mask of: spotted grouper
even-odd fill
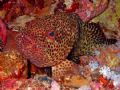
[[[32,63],[38,67],[42,68],[43,67],[52,67],[52,76],[55,77],[59,77],[68,74],[75,73],[79,73],[78,66],[79,61],[80,61],[79,57],[82,55],[91,55],[92,51],[91,47],[92,48],[97,46],[97,45],[101,46],[104,44],[113,44],[117,41],[114,39],[107,39],[101,29],[99,25],[94,23],[85,23],[81,20],[77,14],[59,13],[59,14],[43,16],[31,21],[26,24],[25,28],[21,30],[21,31],[16,38],[17,47],[20,52],[23,56],[31,61],[31,63]]]

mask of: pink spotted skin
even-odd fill
[[[100,4],[95,4],[89,0],[81,0],[80,4],[81,2],[81,7],[75,11],[75,13],[79,14],[80,18],[85,22],[91,21],[90,20],[104,12],[107,8],[108,6],[109,0],[100,0],[99,3]]]
[[[0,48],[4,48],[3,47],[6,43],[7,39],[7,35],[6,34],[7,30],[5,25],[1,18],[0,19],[0,39],[2,43],[0,44]]]
[[[25,29],[22,30],[18,36],[17,34],[16,40],[17,48],[24,57],[28,59],[34,64],[38,67],[47,67],[54,66],[60,63],[65,60],[69,53],[77,37],[78,33],[77,26],[77,22],[74,18],[74,16],[69,16],[68,14],[62,13],[61,14],[51,15],[43,17],[41,17],[31,21],[32,22],[27,23]]]

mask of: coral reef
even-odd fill
[[[86,22],[89,21],[95,17],[99,15],[106,10],[108,6],[109,0],[98,0],[100,1],[92,0],[94,1],[90,0],[58,0],[56,4],[55,2],[55,7],[52,9],[55,9],[55,14],[56,12],[56,11],[61,12],[65,11],[63,12],[70,12],[68,13],[74,12],[78,14],[81,18],[82,20]]]
[[[14,90],[12,89],[17,90],[30,90],[28,89],[33,90],[50,90],[48,89],[41,83],[37,80],[31,79],[18,79],[20,80],[16,79],[12,78],[13,79],[6,79],[2,84],[0,87],[0,90]]]
[[[105,11],[108,6],[109,0],[102,0],[96,1],[98,0],[93,0],[93,3],[92,0],[83,0],[80,2],[81,6],[81,7],[75,11],[78,15],[79,13],[79,15],[82,19],[84,21],[88,21],[92,19],[100,14],[104,11]]]
[[[98,22],[99,20],[99,24],[100,22],[103,27],[105,26],[106,29],[104,30],[107,35],[112,37],[116,37],[116,38],[120,39],[120,26],[119,28],[120,24],[119,20],[120,16],[120,10],[119,12],[120,6],[120,1],[118,0],[110,0],[110,2],[107,9],[104,11],[106,12],[104,12],[99,16],[98,16],[92,20],[95,22]]]
[[[120,90],[120,29],[120,0],[0,0],[0,90]],[[60,15],[62,11],[63,15]],[[114,37],[116,39],[110,39]],[[119,41],[116,43],[117,39]]]
[[[5,51],[4,53],[0,53],[0,83],[2,80],[6,80],[5,79],[14,77],[19,78],[27,78],[27,66],[24,61],[24,60],[17,51]]]

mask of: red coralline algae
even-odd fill
[[[79,10],[79,3],[73,2],[70,8],[65,10],[67,11],[65,12],[70,12],[68,13],[72,12],[75,12],[78,8]]]
[[[36,7],[36,6],[40,8],[40,9],[44,8],[44,2],[45,4],[44,0],[21,0],[22,3],[22,1],[30,4],[31,4],[31,5]]]
[[[59,1],[56,5],[56,6],[54,10],[55,13],[65,11],[66,5],[65,6],[64,1]]]
[[[1,67],[0,74],[0,82],[8,78],[27,78],[27,67],[25,63],[24,64],[24,59],[22,58],[18,52],[13,50],[14,51],[6,51],[2,53],[0,53],[0,69]]]
[[[63,2],[59,1],[57,5],[56,4],[55,13],[56,11],[63,12],[64,11],[69,13],[74,12],[78,14],[83,21],[87,22],[94,18],[95,17],[99,15],[106,10],[108,6],[109,0],[100,0],[98,1],[84,0],[77,1],[75,0],[76,1],[72,0],[74,1],[71,0],[71,5],[68,7],[67,8],[67,3],[68,3],[69,6],[70,1],[66,1],[66,2],[62,1]]]
[[[104,10],[105,12],[105,10],[108,6],[108,1],[110,0],[101,0],[94,2],[89,1],[91,0],[81,0],[80,4],[81,2],[81,7],[75,11],[78,15],[79,13],[79,15],[84,22],[85,20],[85,22],[90,20],[102,13]]]
[[[99,82],[103,84],[103,86],[108,86],[106,85],[110,82],[108,80],[101,75],[99,78]]]
[[[50,88],[48,88],[40,82],[38,80],[30,79],[20,79],[10,78],[12,79],[7,79],[2,82],[0,86],[0,90],[30,90],[28,89],[33,90],[50,90]]]

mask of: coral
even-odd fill
[[[49,87],[49,83],[50,85],[52,83],[53,79],[45,75],[35,75],[34,79],[39,80],[39,81],[44,83],[47,84],[48,84],[47,86]],[[45,82],[46,82],[47,83],[45,83]]]
[[[64,4],[64,0],[58,0],[60,1],[56,4],[56,8],[54,9],[54,13],[61,12],[63,12],[65,9],[66,5]]]
[[[5,10],[0,10],[0,18],[3,19],[5,18],[6,12]]]
[[[31,79],[18,79],[20,80],[16,79],[12,78],[13,79],[8,79],[4,81],[3,82],[0,87],[0,90],[30,90],[28,89],[33,90],[50,90],[50,89],[45,87],[42,83],[37,80]]]
[[[64,0],[64,2],[66,6],[66,8],[70,8],[73,2],[73,0]]]
[[[5,79],[14,77],[17,78],[23,78],[21,77],[26,78],[27,78],[27,68],[25,63],[24,60],[17,51],[5,51],[4,53],[0,53],[0,81],[5,80]]]
[[[96,56],[97,60],[101,63],[103,64],[103,63],[107,65],[111,68],[119,67],[120,62],[119,59],[120,48],[119,47],[119,40],[115,45],[111,45],[111,46],[105,48],[101,48],[100,50],[100,54]],[[117,47],[117,45],[118,45],[118,46]],[[95,49],[95,51],[96,51],[96,50]]]
[[[29,0],[9,0],[9,2],[4,5],[2,9],[2,10],[6,12],[5,15],[4,19],[6,22],[7,23],[12,22],[19,16],[28,14],[27,15],[37,16],[49,14],[49,12],[50,6],[53,1],[51,0],[46,0],[48,1],[43,0],[39,1],[40,0],[31,0],[33,1]]]
[[[9,23],[8,27],[12,29],[12,31],[17,31],[20,30],[16,28],[19,27],[17,28],[22,27],[24,28],[27,22],[31,22],[30,21],[35,19],[35,17],[27,15],[22,15],[24,16],[20,16],[15,19],[14,22]]]
[[[1,0],[0,3],[0,9],[3,5],[4,7],[4,4],[8,2],[10,0]]]
[[[91,87],[89,86],[83,86],[78,89],[76,90],[91,90]]]
[[[98,90],[103,89],[104,90],[104,89],[100,83],[96,82],[91,82],[90,85],[92,90]]]
[[[104,77],[101,76],[100,78],[102,82],[102,83],[107,84],[108,84],[110,79],[111,80],[113,81],[112,86],[113,84],[113,87],[119,88],[120,82],[119,84],[120,81],[119,76],[120,78],[120,73],[119,73],[115,71],[110,70],[110,68],[105,66],[104,66],[100,68],[100,72],[103,76]],[[105,77],[107,79],[102,78]]]
[[[79,15],[83,21],[88,21],[92,19],[100,14],[104,11],[105,11],[105,10],[108,6],[108,1],[110,0],[100,0],[98,1],[94,0],[96,1],[92,0],[94,1],[92,2],[89,0],[83,0],[80,2],[81,6],[81,7],[75,11],[78,15],[79,13]]]
[[[55,9],[55,11],[63,12],[63,11],[71,13],[72,12],[74,12],[78,14],[83,21],[87,22],[94,18],[95,17],[99,15],[106,10],[108,6],[109,0],[101,0],[97,1],[83,0],[64,0],[62,1],[57,1],[57,4],[54,5],[56,6],[52,9]]]
[[[102,68],[101,66],[99,73],[100,71],[100,75],[101,74],[105,77],[107,77],[107,79],[111,79],[110,78],[112,75],[112,73],[109,67],[105,66],[103,66]]]
[[[96,61],[90,61],[89,65],[92,71],[97,70],[95,69],[99,68],[99,63]]]
[[[62,84],[65,86],[74,87],[78,88],[84,86],[88,86],[90,82],[90,81],[86,79],[79,75],[74,75],[70,76],[64,77]]]
[[[51,84],[51,90],[60,90],[60,85],[55,81],[54,80]]]
[[[120,74],[115,74],[110,78],[113,80],[113,84],[115,87],[119,87],[120,83]]]
[[[82,75],[86,78],[88,79],[86,80],[90,80],[95,81],[90,84],[90,85],[93,90],[96,90],[96,88],[101,89],[106,88],[106,90],[112,89],[115,90],[120,88],[119,85],[120,85],[119,80],[120,79],[118,79],[120,75],[119,70],[120,59],[119,54],[120,53],[119,40],[116,44],[101,48],[98,48],[94,50],[95,54],[95,56],[82,56],[81,58],[82,62],[83,62],[83,60],[88,62],[83,63],[82,63],[83,67],[79,70],[81,70],[81,75]],[[91,79],[90,79],[86,77],[91,77]],[[82,69],[83,68],[85,69]],[[90,69],[87,69],[88,68]]]
[[[119,24],[120,26],[119,22],[120,14],[119,8],[120,10],[120,1],[118,0],[110,0],[108,7],[105,11],[106,12],[104,12],[100,15],[93,19],[94,22],[98,22],[98,21],[104,26],[102,27],[106,27],[106,29],[104,30],[107,35],[110,36],[115,37],[119,39],[120,39],[120,29]]]
[[[7,30],[7,42],[3,50],[3,53],[5,51],[9,51],[13,50],[14,51],[15,50],[16,52],[16,47],[15,38],[18,33],[18,32]]]

